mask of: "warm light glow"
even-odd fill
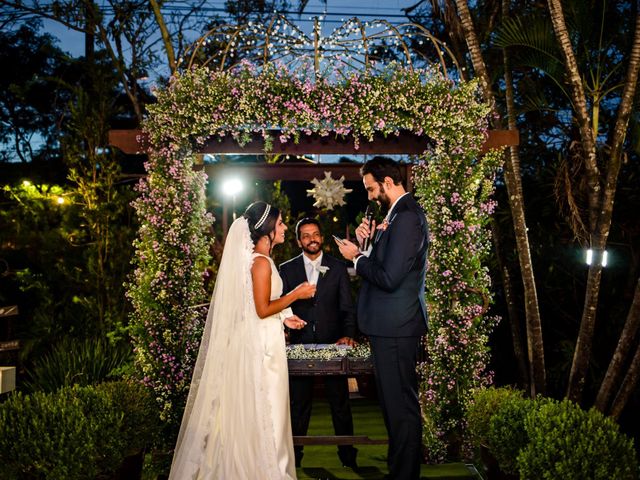
[[[26,187],[30,186],[32,185],[30,181],[28,180],[24,180],[22,183],[23,186]]]
[[[224,181],[222,185],[222,192],[226,195],[231,196],[235,196],[243,190],[243,185],[240,179],[236,178],[231,178]]]
[[[62,197],[58,196],[56,199],[57,204],[61,205],[65,203],[65,199]]]

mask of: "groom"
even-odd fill
[[[389,478],[396,480],[415,480],[419,478],[421,458],[421,418],[416,367],[420,339],[427,331],[427,318],[425,302],[425,278],[427,261],[428,229],[425,214],[411,194],[405,191],[399,166],[393,160],[383,157],[375,157],[360,168],[369,201],[375,201],[388,211],[384,220],[378,227],[364,219],[355,232],[361,247],[365,238],[371,238],[373,245],[364,251],[348,240],[338,246],[342,255],[353,262],[357,273],[363,280],[358,297],[357,314],[359,329],[369,337],[376,375],[378,394],[389,438],[388,458]]]
[[[323,238],[318,220],[311,218],[304,218],[296,224],[296,238],[302,254],[280,265],[280,272],[283,282],[283,293],[287,292],[306,281],[317,285],[316,295],[312,299],[295,301],[291,306],[294,313],[308,323],[303,329],[290,331],[289,343],[333,343],[353,346],[356,327],[355,315],[347,270],[344,262],[322,252]],[[353,422],[351,413],[347,378],[343,376],[325,376],[324,380],[325,390],[331,409],[333,425],[336,435],[353,435]],[[307,435],[311,413],[314,377],[308,376],[291,376],[290,381],[290,394],[293,436]],[[351,445],[339,445],[337,454],[345,467],[357,468],[356,458],[357,450]],[[296,466],[301,466],[303,446],[294,446]]]

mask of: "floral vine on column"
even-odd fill
[[[134,204],[140,223],[138,237],[134,244],[136,249],[134,278],[129,285],[128,296],[134,307],[130,325],[134,346],[136,367],[144,383],[155,393],[161,412],[161,416],[171,431],[177,431],[185,402],[204,324],[204,309],[196,306],[207,302],[203,286],[203,273],[208,257],[208,243],[205,233],[212,220],[205,210],[204,184],[205,174],[193,170],[193,160],[188,151],[174,147],[168,147],[152,153],[150,159],[145,165],[148,175],[138,185],[139,197]]]

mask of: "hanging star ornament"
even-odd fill
[[[307,194],[315,199],[314,207],[320,208],[324,208],[329,211],[335,207],[345,205],[344,196],[353,190],[344,188],[344,175],[339,179],[333,179],[330,172],[324,171],[325,178],[321,180],[315,178],[311,181],[316,187],[307,190]]]

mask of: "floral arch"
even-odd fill
[[[393,26],[383,22],[363,23],[354,18],[336,32],[347,32],[322,41],[317,20],[310,38],[279,16],[267,26],[221,27],[196,42],[183,63],[188,66],[159,92],[144,127],[149,143],[148,175],[139,184],[140,197],[135,204],[140,220],[134,277],[127,290],[134,307],[131,324],[137,365],[145,383],[154,390],[169,429],[178,427],[204,320],[201,309],[191,307],[205,302],[202,273],[208,259],[205,231],[212,218],[205,212],[204,173],[193,170],[194,154],[212,143],[230,139],[241,146],[259,136],[267,153],[275,144],[295,143],[307,135],[353,140],[354,150],[380,136],[412,135],[429,139],[428,146],[415,160],[413,175],[415,190],[430,220],[431,242],[427,279],[430,331],[425,344],[430,362],[422,365],[421,402],[424,414],[424,437],[433,461],[443,460],[448,449],[458,455],[465,438],[464,411],[471,389],[491,383],[491,373],[486,370],[488,355],[487,338],[497,320],[486,315],[491,298],[489,273],[483,263],[491,244],[487,226],[493,207],[493,179],[502,155],[496,150],[480,156],[487,134],[489,108],[481,99],[476,82],[466,82],[448,71],[449,57],[445,45],[414,25]],[[437,64],[426,63],[422,57],[437,50]],[[402,52],[392,64],[381,62],[395,51]],[[256,56],[236,62],[239,53],[257,52]],[[209,56],[205,49],[214,43],[217,49]]]

